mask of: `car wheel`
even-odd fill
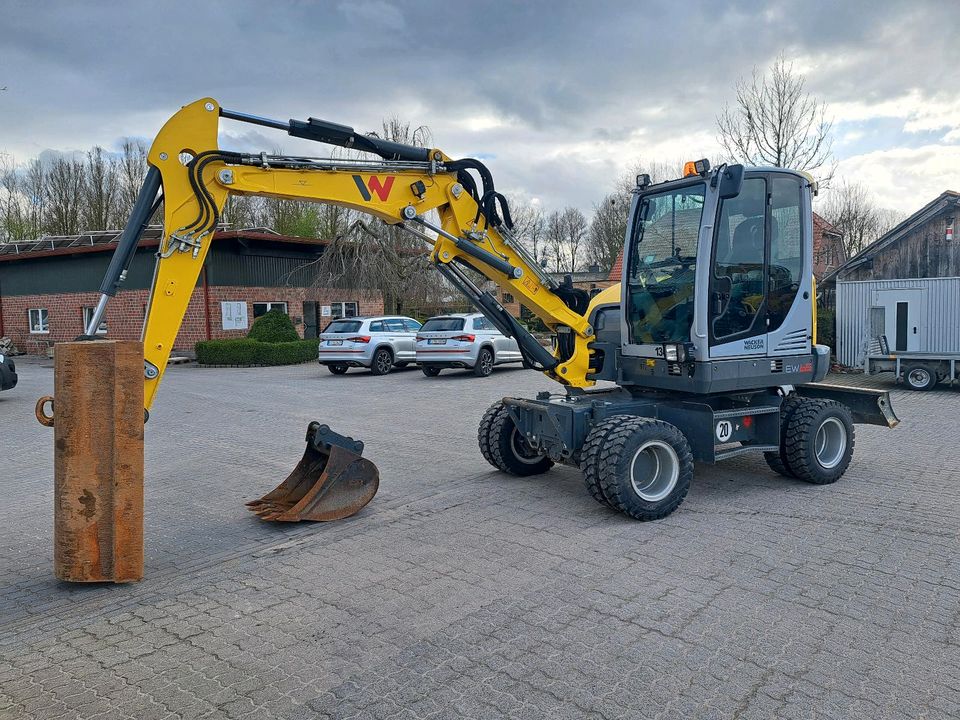
[[[488,348],[481,348],[478,354],[477,361],[473,369],[474,375],[478,377],[488,377],[492,372],[494,361],[494,356],[492,351]]]
[[[371,365],[371,373],[376,376],[380,376],[388,374],[392,368],[393,364],[393,356],[390,350],[386,348],[380,348],[375,351]]]
[[[328,370],[335,375],[341,375],[345,374],[348,370],[348,366],[344,364],[332,364],[327,366]]]
[[[441,371],[441,369],[437,367],[422,366],[421,370],[426,377],[435,377],[439,375]]]
[[[921,391],[928,391],[933,389],[936,385],[938,381],[937,375],[934,371],[927,367],[922,365],[913,365],[906,368],[904,372],[904,380],[906,385],[911,389]]]

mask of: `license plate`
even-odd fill
[[[428,344],[433,345],[441,345],[446,343],[445,339],[429,339]]]
[[[327,342],[329,346],[340,346],[343,344],[343,340],[328,340]]]

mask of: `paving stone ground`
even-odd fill
[[[758,457],[741,457],[716,466],[698,465],[691,493],[679,511],[658,523],[637,523],[605,509],[589,498],[576,471],[563,467],[532,479],[513,479],[487,467],[475,445],[476,426],[483,409],[503,395],[531,395],[554,386],[536,373],[505,369],[482,381],[458,372],[427,379],[414,369],[379,378],[355,371],[338,378],[313,365],[268,369],[170,369],[147,429],[146,580],[127,586],[70,586],[52,577],[52,432],[31,418],[34,400],[52,390],[52,369],[22,361],[20,386],[0,399],[0,718],[639,718],[954,718],[960,716],[960,438],[957,428],[960,390],[894,394],[894,406],[904,422],[893,431],[859,425],[854,463],[836,486],[816,487],[778,477]],[[356,517],[333,524],[265,525],[242,507],[286,475],[303,449],[303,431],[312,418],[363,439],[382,476],[381,494]]]

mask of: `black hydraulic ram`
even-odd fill
[[[156,168],[150,165],[136,200],[133,209],[125,227],[121,234],[100,288],[101,296],[85,331],[85,338],[95,338],[97,329],[101,324],[109,298],[114,296],[126,278],[127,271],[139,245],[139,241],[150,219],[159,207],[163,195],[158,195],[161,188],[161,172]]]
[[[412,161],[425,162],[430,160],[429,149],[386,140],[358,133],[351,127],[314,118],[310,118],[306,121],[292,119],[286,122],[221,108],[220,117],[288,131],[289,135],[331,145],[373,153],[387,160]]]
[[[468,298],[501,333],[516,340],[523,356],[527,363],[539,369],[548,370],[555,368],[559,363],[558,359],[548,350],[528,331],[489,293],[481,290],[461,271],[455,265],[436,262],[435,266],[450,282]]]

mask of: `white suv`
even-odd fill
[[[416,335],[416,360],[427,377],[436,377],[443,368],[471,368],[476,376],[485,377],[490,375],[495,364],[523,362],[516,340],[505,336],[481,313],[469,314],[454,314],[434,317],[427,320]]]
[[[319,337],[318,361],[336,375],[342,375],[351,367],[368,367],[373,375],[386,375],[394,366],[401,367],[416,361],[416,334],[422,325],[412,318],[400,316],[378,316],[366,318],[362,317],[339,318],[328,324]]]

